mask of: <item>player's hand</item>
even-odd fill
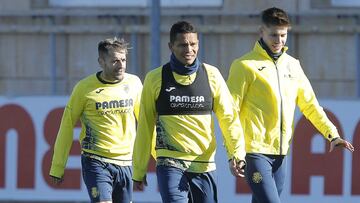
[[[148,185],[147,182],[146,176],[145,176],[142,181],[138,181],[134,180],[133,179],[134,187],[136,190],[140,190],[140,191],[144,190],[144,187]]]
[[[354,148],[352,144],[345,140],[341,138],[336,138],[335,140],[331,141],[330,145],[330,149],[329,152],[332,152],[335,148],[336,147],[342,147],[350,151],[351,152],[355,151],[354,150]]]
[[[56,185],[59,185],[63,182],[64,178],[63,177],[61,178],[53,176],[50,175],[51,178],[53,183]]]
[[[245,173],[244,170],[246,163],[244,160],[237,161],[235,160],[237,159],[233,158],[229,160],[229,167],[232,174],[233,175],[236,177],[245,177]]]

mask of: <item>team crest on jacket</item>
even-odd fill
[[[258,184],[259,183],[261,182],[263,178],[260,172],[254,172],[252,176],[252,180],[253,182]]]
[[[126,84],[126,86],[125,84],[123,88],[124,92],[129,93],[130,90],[129,85]]]

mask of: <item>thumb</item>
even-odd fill
[[[332,142],[331,141],[330,146],[329,152],[332,152],[334,150],[335,146],[336,145]]]
[[[231,164],[234,168],[236,165],[236,161],[234,157],[231,161]]]

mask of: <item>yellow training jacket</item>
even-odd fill
[[[152,147],[156,136],[155,129],[157,118],[161,123],[167,135],[167,144],[177,150],[163,149],[156,149],[156,157],[164,157],[173,158],[177,160],[184,160],[190,163],[186,170],[190,172],[200,173],[215,170],[215,165],[214,161],[216,146],[216,141],[214,133],[214,124],[213,115],[163,115],[158,117],[156,110],[156,102],[161,88],[162,76],[162,66],[146,74],[142,95],[139,120],[136,139],[134,144],[133,165],[133,180],[142,181],[147,171],[147,169]],[[224,144],[227,150],[228,158],[234,158],[238,160],[244,160],[245,154],[244,140],[241,125],[230,93],[223,78],[217,68],[204,64],[207,73],[211,92],[213,99],[213,110],[217,117],[224,139]],[[189,75],[179,75],[173,72],[174,77],[177,82],[183,85],[189,85],[196,79],[196,73]]]
[[[233,61],[230,70],[227,84],[236,104],[239,108],[240,118],[244,132],[247,153],[258,153],[276,155],[284,155],[288,153],[293,131],[294,114],[296,105],[299,107],[300,111],[304,114],[326,139],[330,140],[335,137],[339,137],[337,129],[328,118],[316,98],[310,83],[303,71],[298,60],[285,53],[287,46],[284,52],[275,63],[257,41],[252,51]]]
[[[118,83],[107,83],[104,81],[100,81],[98,75],[101,72],[91,75],[77,83],[64,110],[64,112],[54,148],[54,154],[50,171],[50,175],[61,178],[63,176],[70,149],[73,141],[73,129],[77,121],[80,119],[82,126],[79,140],[83,151],[103,157],[107,158],[117,165],[131,165],[132,159],[133,144],[136,136],[136,119],[139,114],[140,99],[142,87],[142,83],[138,77],[134,75],[126,73],[123,80]]]

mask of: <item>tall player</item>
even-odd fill
[[[82,126],[80,137],[80,141],[82,152],[81,159],[83,179],[87,187],[91,202],[112,203],[129,203],[132,199],[133,182],[132,181],[132,161],[133,145],[136,133],[136,119],[139,114],[139,108],[142,85],[140,79],[136,76],[131,74],[125,73],[127,56],[128,44],[122,39],[113,38],[100,41],[98,45],[98,61],[102,70],[89,76],[77,83],[65,108],[60,127],[55,144],[52,163],[50,171],[50,175],[56,183],[60,184],[63,180],[65,167],[73,139],[73,129],[76,122],[80,119]]]
[[[281,8],[270,8],[263,11],[261,15],[262,23],[260,30],[260,38],[255,44],[253,50],[233,62],[231,66],[227,83],[230,91],[239,109],[240,120],[244,128],[246,147],[246,161],[245,176],[253,194],[252,203],[280,203],[280,195],[284,186],[286,167],[286,156],[288,152],[293,130],[294,111],[297,104],[301,111],[330,143],[330,152],[336,146],[343,147],[352,152],[354,148],[350,143],[340,137],[336,128],[327,117],[317,100],[310,83],[303,71],[298,60],[285,53],[288,49],[285,45],[290,24],[288,16]]]

